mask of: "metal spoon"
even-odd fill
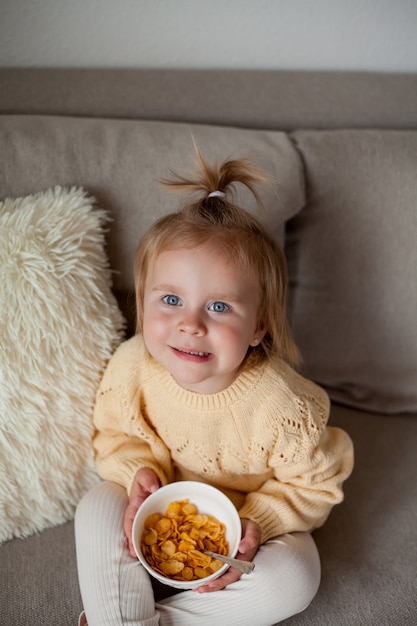
[[[245,561],[225,556],[209,551],[205,551],[205,555],[206,554],[215,558],[233,567],[246,574],[251,573],[255,567],[255,565],[253,562]]]

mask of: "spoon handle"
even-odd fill
[[[215,558],[233,567],[246,574],[251,573],[255,567],[254,563],[221,555],[210,551],[205,551],[206,554]]]

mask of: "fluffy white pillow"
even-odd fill
[[[108,221],[107,213],[93,206],[95,201],[81,189],[55,188],[26,198],[7,199],[0,204],[0,543],[13,537],[23,537],[72,518],[76,505],[83,493],[97,481],[91,445],[92,425],[91,418],[96,389],[105,364],[123,337],[124,321],[111,290],[111,275],[105,251],[105,225]]]

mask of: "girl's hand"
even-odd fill
[[[131,488],[128,506],[127,506],[124,517],[124,531],[128,541],[128,545],[131,556],[135,557],[137,556],[134,549],[132,539],[132,528],[134,518],[138,509],[146,498],[160,487],[160,482],[155,472],[151,468],[145,467],[137,471]]]
[[[242,538],[239,544],[238,552],[235,558],[252,561],[260,545],[261,531],[257,523],[247,519],[242,519]],[[223,575],[211,581],[207,585],[203,585],[193,590],[199,593],[204,593],[216,591],[223,589],[228,585],[238,580],[243,574],[231,566]]]

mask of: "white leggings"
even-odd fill
[[[75,521],[78,572],[81,593],[89,626],[197,626],[209,626],[226,623],[230,626],[271,626],[305,609],[316,594],[320,580],[320,562],[316,546],[310,534],[306,533],[287,534],[271,540],[261,546],[255,557],[256,568],[252,574],[246,576],[220,591],[202,594],[192,591],[183,591],[155,603],[153,588],[148,574],[138,561],[130,556],[123,530],[123,518],[127,503],[126,491],[115,483],[101,482],[84,496],[77,509]]]

